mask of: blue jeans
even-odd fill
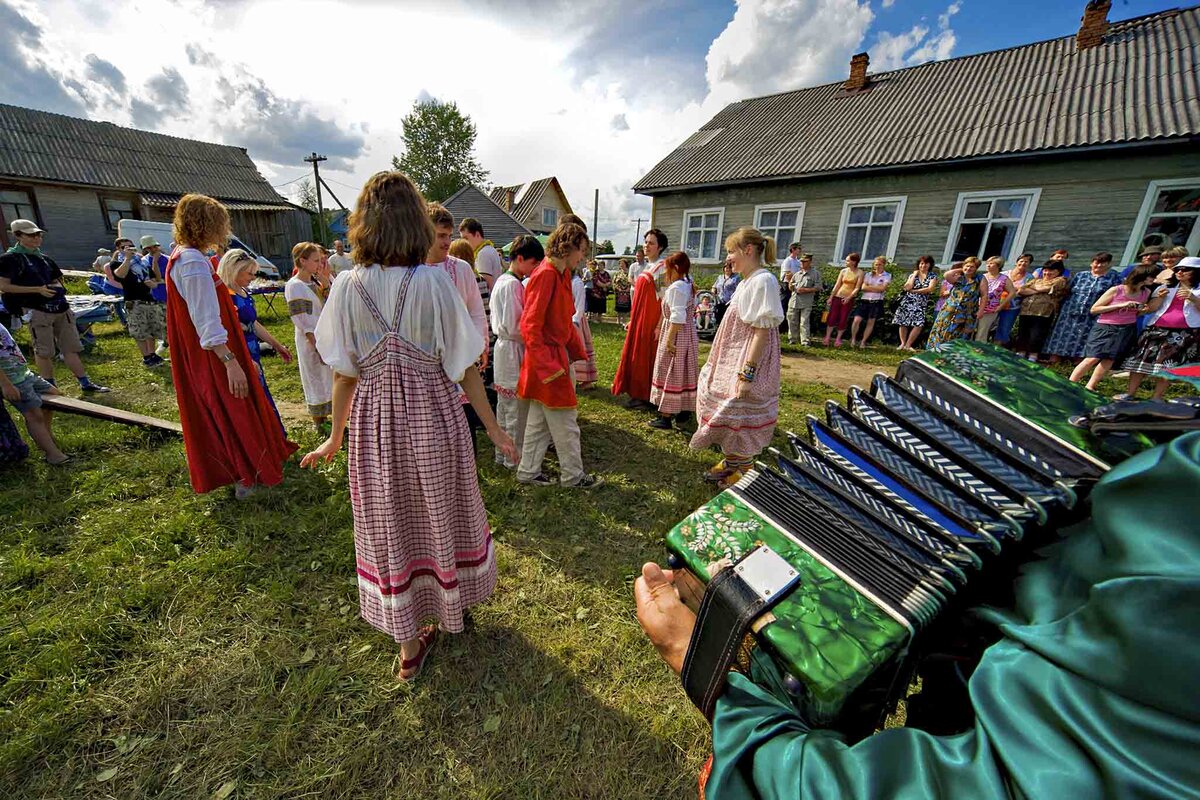
[[[998,313],[993,341],[997,344],[1005,344],[1010,341],[1013,327],[1019,315],[1019,310],[1007,309]]]

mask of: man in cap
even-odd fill
[[[41,252],[45,232],[30,220],[16,219],[9,227],[17,243],[0,257],[0,292],[4,305],[14,314],[21,314],[26,308],[31,311],[30,325],[37,367],[42,378],[54,384],[54,355],[59,352],[85,392],[109,392],[109,388],[93,383],[88,377],[78,354],[83,350],[72,312],[67,304],[62,272],[53,260]]]
[[[141,236],[140,244],[145,253],[144,258],[139,258],[131,244],[125,248],[121,263],[114,265],[114,275],[122,285],[126,303],[129,334],[136,342],[143,357],[143,365],[150,368],[161,366],[165,362],[156,352],[157,342],[166,338],[166,324],[165,305],[154,297],[154,293],[162,284],[156,256],[161,255],[161,247],[154,236]]]
[[[817,294],[823,289],[823,281],[819,270],[813,268],[813,256],[809,253],[801,253],[798,268],[792,275],[790,301],[787,307],[788,335],[789,343],[794,344],[798,343],[806,347],[810,345],[810,318]]]

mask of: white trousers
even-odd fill
[[[528,405],[528,410],[519,466],[517,470],[517,480],[528,481],[540,474],[547,449],[552,441],[555,447],[560,467],[562,485],[574,485],[584,476],[580,445],[580,429],[577,422],[577,412],[576,408],[562,409],[551,409],[537,401],[520,401]]]
[[[522,453],[523,444],[530,402],[514,397],[507,397],[497,394],[497,400],[496,417],[499,425],[514,441],[518,454]],[[515,468],[517,464],[509,460],[497,449],[495,453],[495,462],[509,469]]]

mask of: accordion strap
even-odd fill
[[[683,685],[689,697],[706,718],[711,720],[716,701],[724,687],[728,671],[736,658],[740,645],[756,619],[785,597],[798,580],[797,572],[781,557],[765,546],[760,546],[733,566],[721,570],[709,582],[701,602],[681,674]]]

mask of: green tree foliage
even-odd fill
[[[615,254],[615,248],[613,243],[609,238],[598,243],[596,254],[598,255],[611,254]]]
[[[318,208],[317,195],[312,179],[305,178],[299,182],[295,191],[294,202],[316,214]]]
[[[454,102],[444,103],[437,100],[415,102],[411,112],[402,119],[402,136],[406,150],[401,156],[392,158],[393,167],[404,172],[413,180],[428,199],[443,200],[468,183],[478,185],[484,184],[490,175],[476,160],[473,150],[478,130],[468,115],[463,114]]]

